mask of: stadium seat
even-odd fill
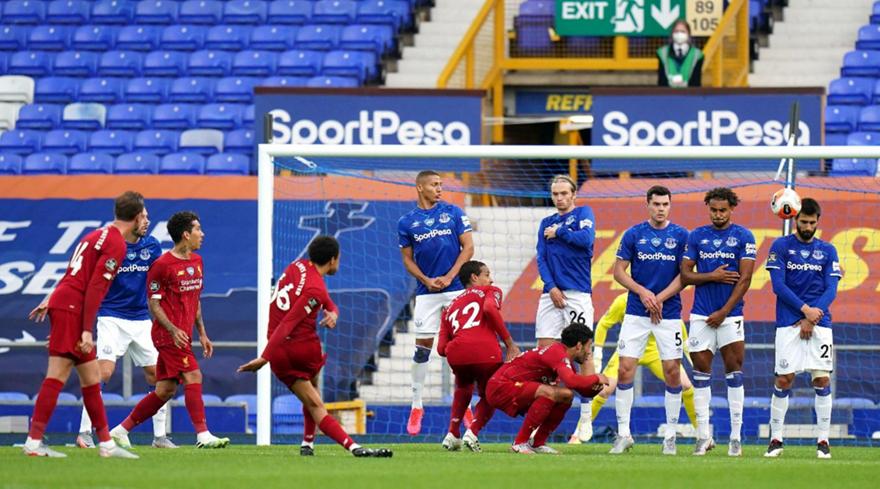
[[[843,397],[834,399],[834,406],[839,408],[848,409],[846,408],[857,409],[871,409],[877,407],[871,399],[854,397]],[[874,164],[876,168],[877,160],[874,160]]]
[[[219,25],[210,28],[207,34],[205,44],[205,49],[216,50],[230,50],[237,51],[247,48],[251,30],[250,26],[226,25]]]
[[[57,76],[90,77],[97,75],[97,69],[100,56],[96,53],[87,51],[64,51],[55,56],[53,69],[53,73]]]
[[[266,22],[268,8],[266,2],[259,0],[230,0],[224,3],[223,18],[223,23],[242,24],[261,24]]]
[[[124,27],[120,30],[116,39],[116,47],[120,49],[138,51],[151,51],[159,47],[163,29],[161,26],[130,25]]]
[[[64,154],[47,152],[40,152],[28,155],[25,159],[22,168],[22,174],[67,174],[68,157]],[[62,399],[59,395],[59,401]]]
[[[115,163],[115,159],[113,155],[106,153],[78,153],[70,158],[67,169],[67,174],[100,173],[109,174],[113,172],[113,167]],[[103,393],[104,401],[107,402],[107,393]]]
[[[105,125],[108,129],[129,130],[141,130],[145,129],[151,125],[151,121],[152,107],[148,105],[124,103],[112,105],[108,108]]]
[[[278,434],[285,433],[283,434],[301,433],[303,429],[303,425],[302,404],[296,396],[291,394],[286,394],[275,397],[272,403],[273,423],[272,432]]]
[[[297,29],[299,27],[279,25],[266,25],[254,28],[251,33],[249,44],[249,49],[262,50],[270,50],[281,51],[295,47]]]
[[[328,88],[332,87],[339,88],[347,88],[358,87],[359,85],[358,79],[346,77],[335,77],[319,76],[310,78],[307,82],[307,87],[320,88]]]
[[[200,49],[204,46],[206,36],[208,28],[196,25],[172,25],[167,27],[163,30],[160,42],[160,48],[168,50],[193,51]]]
[[[231,130],[241,126],[242,124],[243,106],[235,104],[208,104],[201,107],[198,114],[197,123],[199,127],[211,128],[225,130]]]
[[[74,29],[73,27],[53,25],[39,25],[31,28],[28,38],[28,49],[35,50],[60,51],[67,49],[71,44],[72,36]]]
[[[880,145],[880,132],[871,132],[862,131],[850,133],[847,137],[847,145],[852,146],[869,146]]]
[[[879,79],[874,83],[873,96],[873,104],[878,105],[880,105],[880,79]]]
[[[325,76],[331,76],[352,77],[357,78],[360,84],[377,78],[376,58],[374,53],[362,51],[330,51],[325,56],[323,61],[322,74]]]
[[[389,25],[351,25],[344,28],[342,32],[339,45],[341,49],[352,50],[365,50],[374,52],[380,56],[390,52],[396,51],[396,47],[393,33]]]
[[[79,25],[86,24],[89,20],[90,6],[91,2],[83,0],[55,0],[48,3],[46,18],[47,22],[54,24],[68,24]]]
[[[179,152],[192,152],[207,155],[211,155],[222,151],[224,136],[221,131],[214,129],[190,129],[181,133],[179,144]]]
[[[718,396],[712,396],[710,399],[710,409],[729,409],[729,402],[727,398]]]
[[[0,135],[0,153],[30,154],[39,151],[41,147],[42,133],[38,131],[17,129],[4,132]]]
[[[124,81],[119,78],[97,77],[99,78],[89,78],[82,81],[79,91],[78,97],[80,101],[87,102],[96,102],[108,104],[120,102],[124,100],[123,94],[124,86]]]
[[[306,25],[299,30],[296,37],[296,45],[298,49],[319,50],[327,51],[338,47],[341,35],[341,27],[334,25]]]
[[[253,127],[255,120],[255,104],[250,104],[245,106],[242,118],[242,123],[244,127]]]
[[[280,55],[277,71],[279,75],[288,75],[308,77],[317,76],[321,71],[323,63],[324,53],[320,51],[304,50],[297,49],[286,51]]]
[[[19,111],[24,106],[20,104],[4,103],[0,103],[0,130],[7,130],[16,127],[16,122],[19,118]]]
[[[843,146],[847,145],[847,141],[848,133],[827,133],[825,139],[825,146]]]
[[[146,130],[138,132],[135,136],[134,145],[134,151],[147,151],[162,155],[177,151],[179,136],[178,131],[166,130]]]
[[[62,124],[63,128],[91,131],[102,129],[105,125],[106,117],[106,106],[102,104],[92,103],[74,103],[66,106],[63,111]]]
[[[112,130],[106,129],[93,132],[89,138],[89,151],[106,153],[115,155],[131,151],[134,143],[134,133],[123,130]]]
[[[861,50],[854,50],[845,54],[841,71],[841,76],[846,77],[880,77],[880,52]]]
[[[239,76],[257,76],[264,77],[274,75],[277,67],[278,54],[270,51],[245,50],[240,52],[235,55],[232,66],[232,74]]]
[[[110,402],[124,402],[125,400],[123,396],[117,393],[111,392],[102,392],[102,398],[105,403]]]
[[[23,162],[22,157],[18,155],[9,153],[5,154],[0,153],[0,175],[16,175],[21,174]],[[0,393],[0,400],[3,400],[2,395],[7,393]]]
[[[302,87],[306,86],[309,76],[275,76],[263,79],[259,86],[274,87]],[[279,62],[279,72],[281,72],[281,62]]]
[[[168,100],[175,103],[210,103],[214,98],[215,86],[216,82],[214,78],[194,77],[184,77],[175,79],[172,83],[169,91]]]
[[[173,77],[184,76],[187,72],[186,67],[188,58],[186,53],[174,51],[157,50],[147,54],[143,64],[143,72],[144,76],[160,76]]]
[[[831,176],[869,176],[873,177],[877,175],[878,161],[876,158],[870,159],[848,158],[835,158],[832,163],[831,172]],[[835,406],[840,407],[839,399],[835,399]]]
[[[358,23],[369,24],[382,24],[391,25],[395,32],[400,31],[404,27],[408,28],[412,26],[412,18],[410,6],[407,2],[395,0],[365,0],[358,3],[357,20]]]
[[[131,24],[133,19],[135,8],[135,3],[124,0],[101,0],[93,3],[90,17],[90,21],[97,24]]]
[[[179,5],[178,1],[158,0],[142,0],[137,3],[134,14],[134,22],[137,24],[172,24],[177,22]]]
[[[159,129],[169,129],[184,130],[195,126],[197,109],[197,105],[181,104],[161,104],[155,107],[152,116],[152,127]]]
[[[226,398],[224,402],[227,404],[234,404],[245,403],[247,406],[248,432],[256,432],[257,404],[257,399],[255,394],[241,394],[239,395],[233,395]]]
[[[125,100],[128,102],[151,103],[160,103],[167,98],[169,84],[169,80],[160,78],[136,78],[129,81],[126,86],[125,93]]]
[[[868,106],[861,109],[858,120],[858,131],[880,131],[880,106]]]
[[[67,402],[72,403],[80,401],[74,394],[67,392],[60,392],[58,398],[58,402]],[[36,400],[36,394],[33,399]]]
[[[212,0],[188,0],[181,3],[177,20],[181,23],[214,25],[220,23],[222,16],[223,2]]]
[[[239,129],[227,133],[224,143],[223,151],[227,153],[239,153],[249,155],[253,154],[255,143],[255,137],[253,129]]]
[[[863,78],[840,78],[833,80],[830,83],[827,103],[837,105],[866,105],[871,103],[873,90],[875,85],[874,80]]]
[[[47,131],[60,126],[62,112],[62,108],[60,105],[38,103],[21,106],[16,124],[16,129],[27,129]]]
[[[4,392],[0,392],[0,402],[26,402],[31,400],[28,395],[21,392],[12,392],[6,391]],[[226,401],[229,402],[229,400]],[[256,400],[253,401],[256,402]]]
[[[8,75],[6,76],[0,76],[0,102],[15,103],[33,103],[35,95],[35,82],[32,77]]]
[[[187,71],[190,76],[227,76],[231,70],[233,57],[231,53],[215,50],[202,50],[192,53],[189,59]]]
[[[236,174],[249,175],[250,159],[248,156],[241,154],[232,154],[222,153],[210,156],[207,160],[205,169],[205,173],[210,174]]]
[[[101,57],[98,66],[98,76],[127,77],[136,77],[141,75],[143,62],[143,54],[135,51],[125,51],[115,50],[104,53]]]
[[[77,98],[79,86],[81,81],[73,78],[61,77],[46,77],[38,79],[32,98],[42,103],[71,103]]]
[[[27,76],[34,77],[41,77],[48,76],[51,71],[53,56],[48,53],[39,51],[18,51],[9,58],[6,74]]]
[[[761,396],[745,396],[743,404],[745,408],[758,408],[769,409],[770,405],[770,400],[768,395],[767,397]]]
[[[41,151],[52,153],[57,153],[69,155],[86,151],[88,144],[88,133],[82,131],[63,129],[52,130],[45,134],[41,147]]]
[[[855,131],[858,127],[859,113],[861,109],[857,106],[848,106],[828,105],[825,110],[825,127],[826,133],[831,132],[840,132],[847,133]]]
[[[314,2],[311,0],[274,0],[269,4],[268,13],[268,22],[274,24],[289,24],[302,25],[309,22],[313,13]]]
[[[875,2],[873,5],[872,13],[870,17],[870,20],[872,24],[880,24],[880,2]]]
[[[94,25],[87,25],[78,27],[74,34],[71,43],[72,48],[80,50],[85,50],[104,51],[112,49],[114,47],[119,28],[114,26]]]
[[[352,24],[357,16],[357,2],[349,0],[320,0],[315,3],[312,18],[312,22],[316,23],[339,24],[347,25]]]
[[[865,25],[860,28],[858,32],[858,36],[855,47],[859,50],[880,50],[880,25]]]
[[[46,5],[43,1],[29,0],[11,0],[3,3],[2,20],[4,24],[38,24],[43,22],[46,17]]]
[[[243,77],[227,77],[218,80],[214,93],[214,99],[218,102],[241,103],[249,103],[253,101],[254,87],[260,84],[261,78]]]
[[[7,51],[16,51],[24,48],[27,44],[27,36],[28,28],[14,25],[3,25],[0,29],[0,50]]]
[[[150,153],[125,153],[117,156],[114,167],[114,173],[119,174],[157,174],[159,169],[160,159],[157,155]]]
[[[159,174],[203,174],[205,170],[205,157],[196,153],[171,153],[162,157],[159,169]],[[209,402],[208,395],[203,395],[203,399],[206,403]],[[222,402],[218,397],[215,402]]]

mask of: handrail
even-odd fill
[[[444,68],[441,73],[438,79],[438,88],[446,88],[451,77],[456,68],[465,56],[466,68],[470,73],[473,69],[474,60],[473,52],[475,39],[480,29],[487,19],[498,0],[485,0],[484,4],[465,34]]]
[[[715,31],[715,35],[711,36],[709,40],[704,46],[702,50],[705,57],[704,66],[708,65],[721,47],[721,41],[725,29],[729,28],[739,10],[743,5],[747,5],[746,0],[734,0],[729,5]]]

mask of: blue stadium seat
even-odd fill
[[[60,392],[58,398],[58,402],[78,402],[79,400],[76,395],[68,392]],[[34,400],[36,400],[37,395],[34,395]]]
[[[769,409],[770,405],[770,401],[769,397],[757,396],[746,396],[744,399],[744,408],[758,408]]]
[[[323,62],[322,74],[326,76],[333,76],[352,77],[357,78],[361,85],[366,81],[376,79],[377,75],[376,60],[375,54],[371,52],[359,51],[330,51],[325,56]]]
[[[201,127],[225,130],[231,130],[242,126],[243,106],[235,104],[222,104],[218,103],[204,105],[199,110],[197,121],[198,126]]]
[[[548,17],[553,17],[555,14],[555,6],[553,0],[528,0],[520,4],[519,9],[519,18],[528,20],[538,18],[542,19]]]
[[[0,392],[0,401],[5,402],[19,402],[23,401],[26,402],[31,400],[28,395],[21,392],[11,392],[7,391],[5,392]],[[226,402],[229,402],[228,398]]]
[[[90,18],[91,22],[98,24],[131,24],[133,19],[135,8],[135,3],[124,0],[101,0],[93,3]]]
[[[4,153],[27,154],[33,153],[39,151],[41,147],[42,137],[42,133],[38,131],[16,129],[3,132],[0,136],[0,154]]]
[[[105,403],[110,402],[124,402],[125,400],[123,396],[119,394],[111,392],[102,392],[102,398]]]
[[[214,93],[214,99],[218,102],[241,103],[249,103],[253,101],[254,88],[261,82],[261,78],[243,77],[227,77],[218,80]]]
[[[152,127],[159,129],[171,129],[184,130],[195,126],[197,109],[195,105],[183,104],[161,104],[155,107],[152,116]]]
[[[98,67],[98,76],[133,77],[141,76],[143,61],[143,54],[135,51],[121,51],[115,50],[104,53],[101,57]]]
[[[131,131],[106,129],[93,132],[89,138],[89,151],[105,153],[116,155],[128,152],[132,150],[134,143],[134,135]]]
[[[203,24],[212,25],[220,23],[222,16],[223,2],[212,0],[187,0],[182,3],[179,10],[178,21],[182,23],[193,24]]]
[[[86,25],[78,28],[74,33],[71,43],[73,49],[83,50],[106,51],[114,47],[117,34],[119,31],[119,27],[96,25]]]
[[[314,2],[311,0],[274,0],[269,4],[268,15],[268,22],[274,24],[289,24],[302,25],[309,22],[313,14]]]
[[[832,163],[831,176],[868,176],[873,177],[877,175],[878,163],[877,159],[840,158],[839,158],[835,158]],[[839,399],[835,399],[834,403],[836,407],[841,408]]]
[[[382,24],[391,25],[396,32],[402,29],[411,27],[413,22],[410,5],[407,2],[395,0],[365,0],[359,3],[357,18],[357,23],[374,24]]]
[[[845,54],[841,71],[841,76],[846,77],[880,77],[880,52],[861,50],[854,50]]]
[[[264,77],[274,75],[276,70],[278,59],[278,54],[274,52],[268,51],[244,50],[236,54],[233,61],[232,70],[232,75],[245,76],[257,76]]]
[[[870,17],[870,20],[872,24],[880,24],[880,2],[875,1],[873,5],[872,13]]]
[[[876,105],[880,105],[880,80],[877,80],[874,84],[873,94],[873,98],[872,99],[874,104]]]
[[[834,398],[834,405],[839,408],[866,409],[871,409],[877,407],[871,399],[851,397]],[[874,160],[874,161],[875,168],[878,160]]]
[[[159,173],[164,174],[203,174],[205,170],[205,157],[196,153],[171,153],[164,156],[161,161],[159,169]],[[209,402],[206,395],[202,395],[205,402]]]
[[[61,77],[45,77],[37,80],[35,85],[34,100],[46,103],[69,103],[74,101],[77,97],[81,81],[75,78]]]
[[[319,76],[310,78],[307,82],[307,87],[320,88],[349,88],[358,87],[359,85],[358,79],[346,77],[336,77]]]
[[[221,153],[209,157],[206,163],[205,172],[208,174],[236,174],[249,175],[250,159],[248,156],[241,154],[227,154]]]
[[[339,45],[341,49],[352,50],[363,50],[372,51],[381,56],[386,53],[396,51],[396,47],[393,33],[390,26],[384,25],[351,25],[344,28],[342,32]]]
[[[847,145],[851,146],[856,145],[872,146],[876,145],[880,145],[880,132],[869,132],[862,131],[850,133],[847,137]]]
[[[298,49],[319,50],[329,50],[334,49],[339,45],[341,34],[341,27],[334,25],[306,25],[299,30],[296,37],[296,45]]]
[[[9,54],[4,52],[0,52],[0,73],[7,73],[8,71],[8,66]]]
[[[138,24],[172,24],[177,22],[179,5],[178,1],[160,0],[142,0],[137,3],[134,15],[134,22]]]
[[[316,76],[320,73],[323,63],[324,53],[319,51],[295,49],[284,52],[280,55],[277,71],[279,75],[284,75],[303,76],[307,77]]]
[[[159,103],[165,100],[168,95],[169,80],[160,78],[136,78],[128,81],[125,91],[125,100],[128,102],[151,103]],[[149,60],[144,62],[146,65]]]
[[[161,26],[139,25],[131,25],[124,27],[120,30],[116,39],[116,48],[121,49],[139,51],[150,51],[158,49],[163,28]]]
[[[237,153],[249,155],[254,154],[255,136],[252,129],[239,129],[227,133],[224,143],[223,151],[227,153]]]
[[[90,103],[74,103],[66,106],[63,111],[62,118],[62,124],[63,128],[90,131],[102,129],[105,125],[106,117],[106,106],[102,104]]]
[[[88,133],[82,131],[63,129],[52,130],[45,134],[40,150],[47,152],[64,154],[68,155],[86,151],[88,143]]]
[[[80,25],[85,24],[89,21],[90,7],[91,2],[83,0],[54,0],[48,4],[46,18],[49,23],[56,24],[69,24]]]
[[[214,98],[214,94],[216,81],[214,78],[194,77],[184,77],[176,79],[172,82],[168,97],[170,102],[179,103],[210,103]]]
[[[124,80],[119,78],[97,77],[83,80],[79,90],[79,100],[85,102],[95,102],[109,104],[123,101]]]
[[[224,3],[223,20],[224,23],[240,24],[261,24],[266,22],[268,8],[266,2],[259,0],[230,0]]]
[[[27,0],[11,0],[3,3],[2,20],[4,24],[38,24],[43,22],[46,17],[46,5],[43,1]]]
[[[880,49],[880,25],[872,25],[864,25],[859,29],[856,44],[856,49],[863,50],[876,50]]]
[[[257,27],[252,30],[249,45],[250,49],[261,50],[274,50],[281,51],[295,47],[296,35],[298,28],[294,26],[276,25],[266,25]]]
[[[23,162],[23,160],[21,156],[14,154],[0,154],[0,175],[16,175],[21,174]],[[3,394],[10,394],[8,393],[0,393],[0,400],[3,400]]]
[[[248,432],[251,433],[256,431],[256,423],[257,413],[256,409],[257,402],[256,395],[252,394],[243,394],[241,395],[233,395],[226,398],[224,402],[227,404],[232,404],[245,403],[247,406]],[[210,166],[211,159],[209,157],[208,163]]]
[[[16,51],[24,48],[27,44],[27,40],[28,28],[14,25],[4,25],[0,27],[0,50],[7,51]]]
[[[276,396],[272,403],[273,421],[272,432],[288,434],[301,433],[303,429],[303,425],[302,404],[296,396],[291,394]]]
[[[157,50],[147,54],[143,64],[143,74],[146,76],[165,76],[174,77],[186,75],[186,66],[188,57],[185,53],[174,51]]]
[[[16,124],[16,129],[27,129],[47,131],[60,126],[62,111],[62,107],[58,105],[39,103],[28,104],[21,107]]]
[[[22,167],[22,174],[66,174],[68,161],[68,157],[63,154],[47,152],[39,152],[27,156]],[[58,401],[62,401],[60,395]]]
[[[825,137],[825,146],[847,146],[847,141],[848,133],[828,133]]]
[[[255,104],[251,103],[252,104],[246,105],[242,117],[242,125],[245,127],[252,127],[255,122]]]
[[[181,133],[179,144],[179,152],[193,152],[205,155],[211,155],[223,150],[224,133],[215,129],[190,129]]]
[[[162,49],[188,51],[194,51],[203,47],[208,29],[207,27],[195,25],[174,25],[166,27],[163,31],[160,41]]]
[[[119,174],[154,174],[158,173],[160,159],[157,155],[150,153],[125,153],[117,156],[114,167],[114,173]]]
[[[873,90],[875,85],[874,80],[863,78],[840,78],[833,80],[830,83],[827,103],[837,105],[866,105],[871,103]]]
[[[166,130],[145,130],[139,132],[135,135],[134,150],[139,151],[147,151],[162,155],[177,151],[179,136],[178,131]]]
[[[106,128],[110,129],[127,130],[142,130],[150,127],[151,123],[152,107],[144,104],[137,104],[124,103],[112,105],[108,108],[105,124]]]
[[[233,57],[231,53],[217,50],[202,50],[194,52],[190,56],[187,71],[190,76],[227,76],[231,70]]]
[[[39,25],[32,28],[28,37],[28,49],[35,50],[61,51],[66,49],[71,45],[73,32],[75,28],[66,26],[52,25]]]
[[[216,50],[232,50],[237,51],[247,48],[252,27],[248,26],[228,25],[219,25],[211,28],[207,34],[205,44],[205,49]]]
[[[729,402],[727,398],[718,396],[712,396],[710,399],[710,409],[729,409]]]
[[[259,86],[274,87],[302,87],[306,86],[309,76],[275,76],[263,79]],[[281,62],[279,62],[279,72],[281,72]]]
[[[113,155],[106,153],[78,153],[70,158],[67,169],[67,174],[100,173],[109,174],[113,172],[113,167],[115,163],[115,159]],[[107,402],[107,393],[103,393],[104,401]]]
[[[339,24],[347,25],[352,24],[357,16],[357,2],[349,0],[320,0],[315,3],[312,19],[312,22],[316,23]]]
[[[54,57],[48,53],[39,51],[20,51],[13,54],[9,59],[6,74],[21,75],[33,77],[44,77],[50,74],[52,63]]]
[[[868,106],[861,109],[858,120],[858,131],[880,131],[880,106]]]
[[[88,77],[97,75],[97,69],[100,56],[96,53],[87,51],[64,51],[55,56],[53,70],[53,74],[60,76]]]
[[[835,132],[840,132],[847,133],[855,131],[858,127],[859,113],[861,109],[857,106],[850,106],[828,105],[825,110],[825,127],[826,133]]]

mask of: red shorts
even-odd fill
[[[275,376],[287,387],[292,386],[297,379],[310,380],[318,374],[326,361],[326,355],[322,351],[320,343],[315,341],[292,341],[288,340],[283,343],[281,348],[269,354],[270,367]]]
[[[159,353],[156,368],[156,372],[157,380],[181,380],[183,373],[198,370],[199,366],[195,356],[190,348],[182,349],[172,345],[156,347]]]
[[[505,379],[498,379],[494,378],[489,381],[487,388],[486,398],[491,406],[504,412],[510,416],[515,417],[524,414],[529,408],[534,401],[536,392],[542,383],[534,381],[512,381]]]
[[[92,348],[91,352],[87,354],[82,353],[77,346],[81,339],[83,330],[82,323],[82,314],[70,312],[62,309],[49,309],[50,329],[48,348],[50,356],[57,356],[71,359],[77,365],[96,359],[96,347]]]
[[[466,387],[477,384],[479,394],[481,398],[486,398],[486,388],[490,378],[503,363],[485,363],[458,365],[450,363],[450,366],[455,376],[455,384],[457,388]]]

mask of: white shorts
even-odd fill
[[[622,321],[618,344],[618,353],[620,357],[641,358],[645,350],[650,334],[654,335],[661,360],[681,360],[683,353],[683,343],[681,323],[681,319],[662,319],[659,324],[653,324],[649,317],[645,317],[627,314]]]
[[[129,320],[106,316],[97,317],[97,336],[96,340],[97,356],[98,360],[108,360],[114,362],[128,351],[135,366],[140,367],[157,365],[158,353],[152,341],[151,336],[152,320]]]
[[[446,306],[455,298],[463,292],[463,289],[458,291],[419,295],[415,299],[415,304],[413,314],[416,338],[419,339],[425,339],[434,337],[439,331],[440,327],[442,308]]]
[[[775,345],[775,374],[782,375],[813,370],[818,370],[831,372],[833,368],[833,337],[831,328],[818,326],[814,327],[812,337],[808,340],[801,340],[800,335],[800,328],[796,326],[776,328]]]
[[[591,298],[591,294],[579,291],[565,290],[566,302],[565,306],[560,309],[553,304],[549,293],[541,294],[535,320],[536,328],[535,334],[536,338],[545,338],[560,339],[562,330],[571,323],[575,321],[581,321],[593,330],[594,311]]]
[[[690,352],[697,352],[709,350],[714,354],[720,349],[732,343],[744,341],[743,316],[728,316],[718,328],[713,328],[706,324],[707,316],[691,314],[690,319],[690,323],[688,344]]]

